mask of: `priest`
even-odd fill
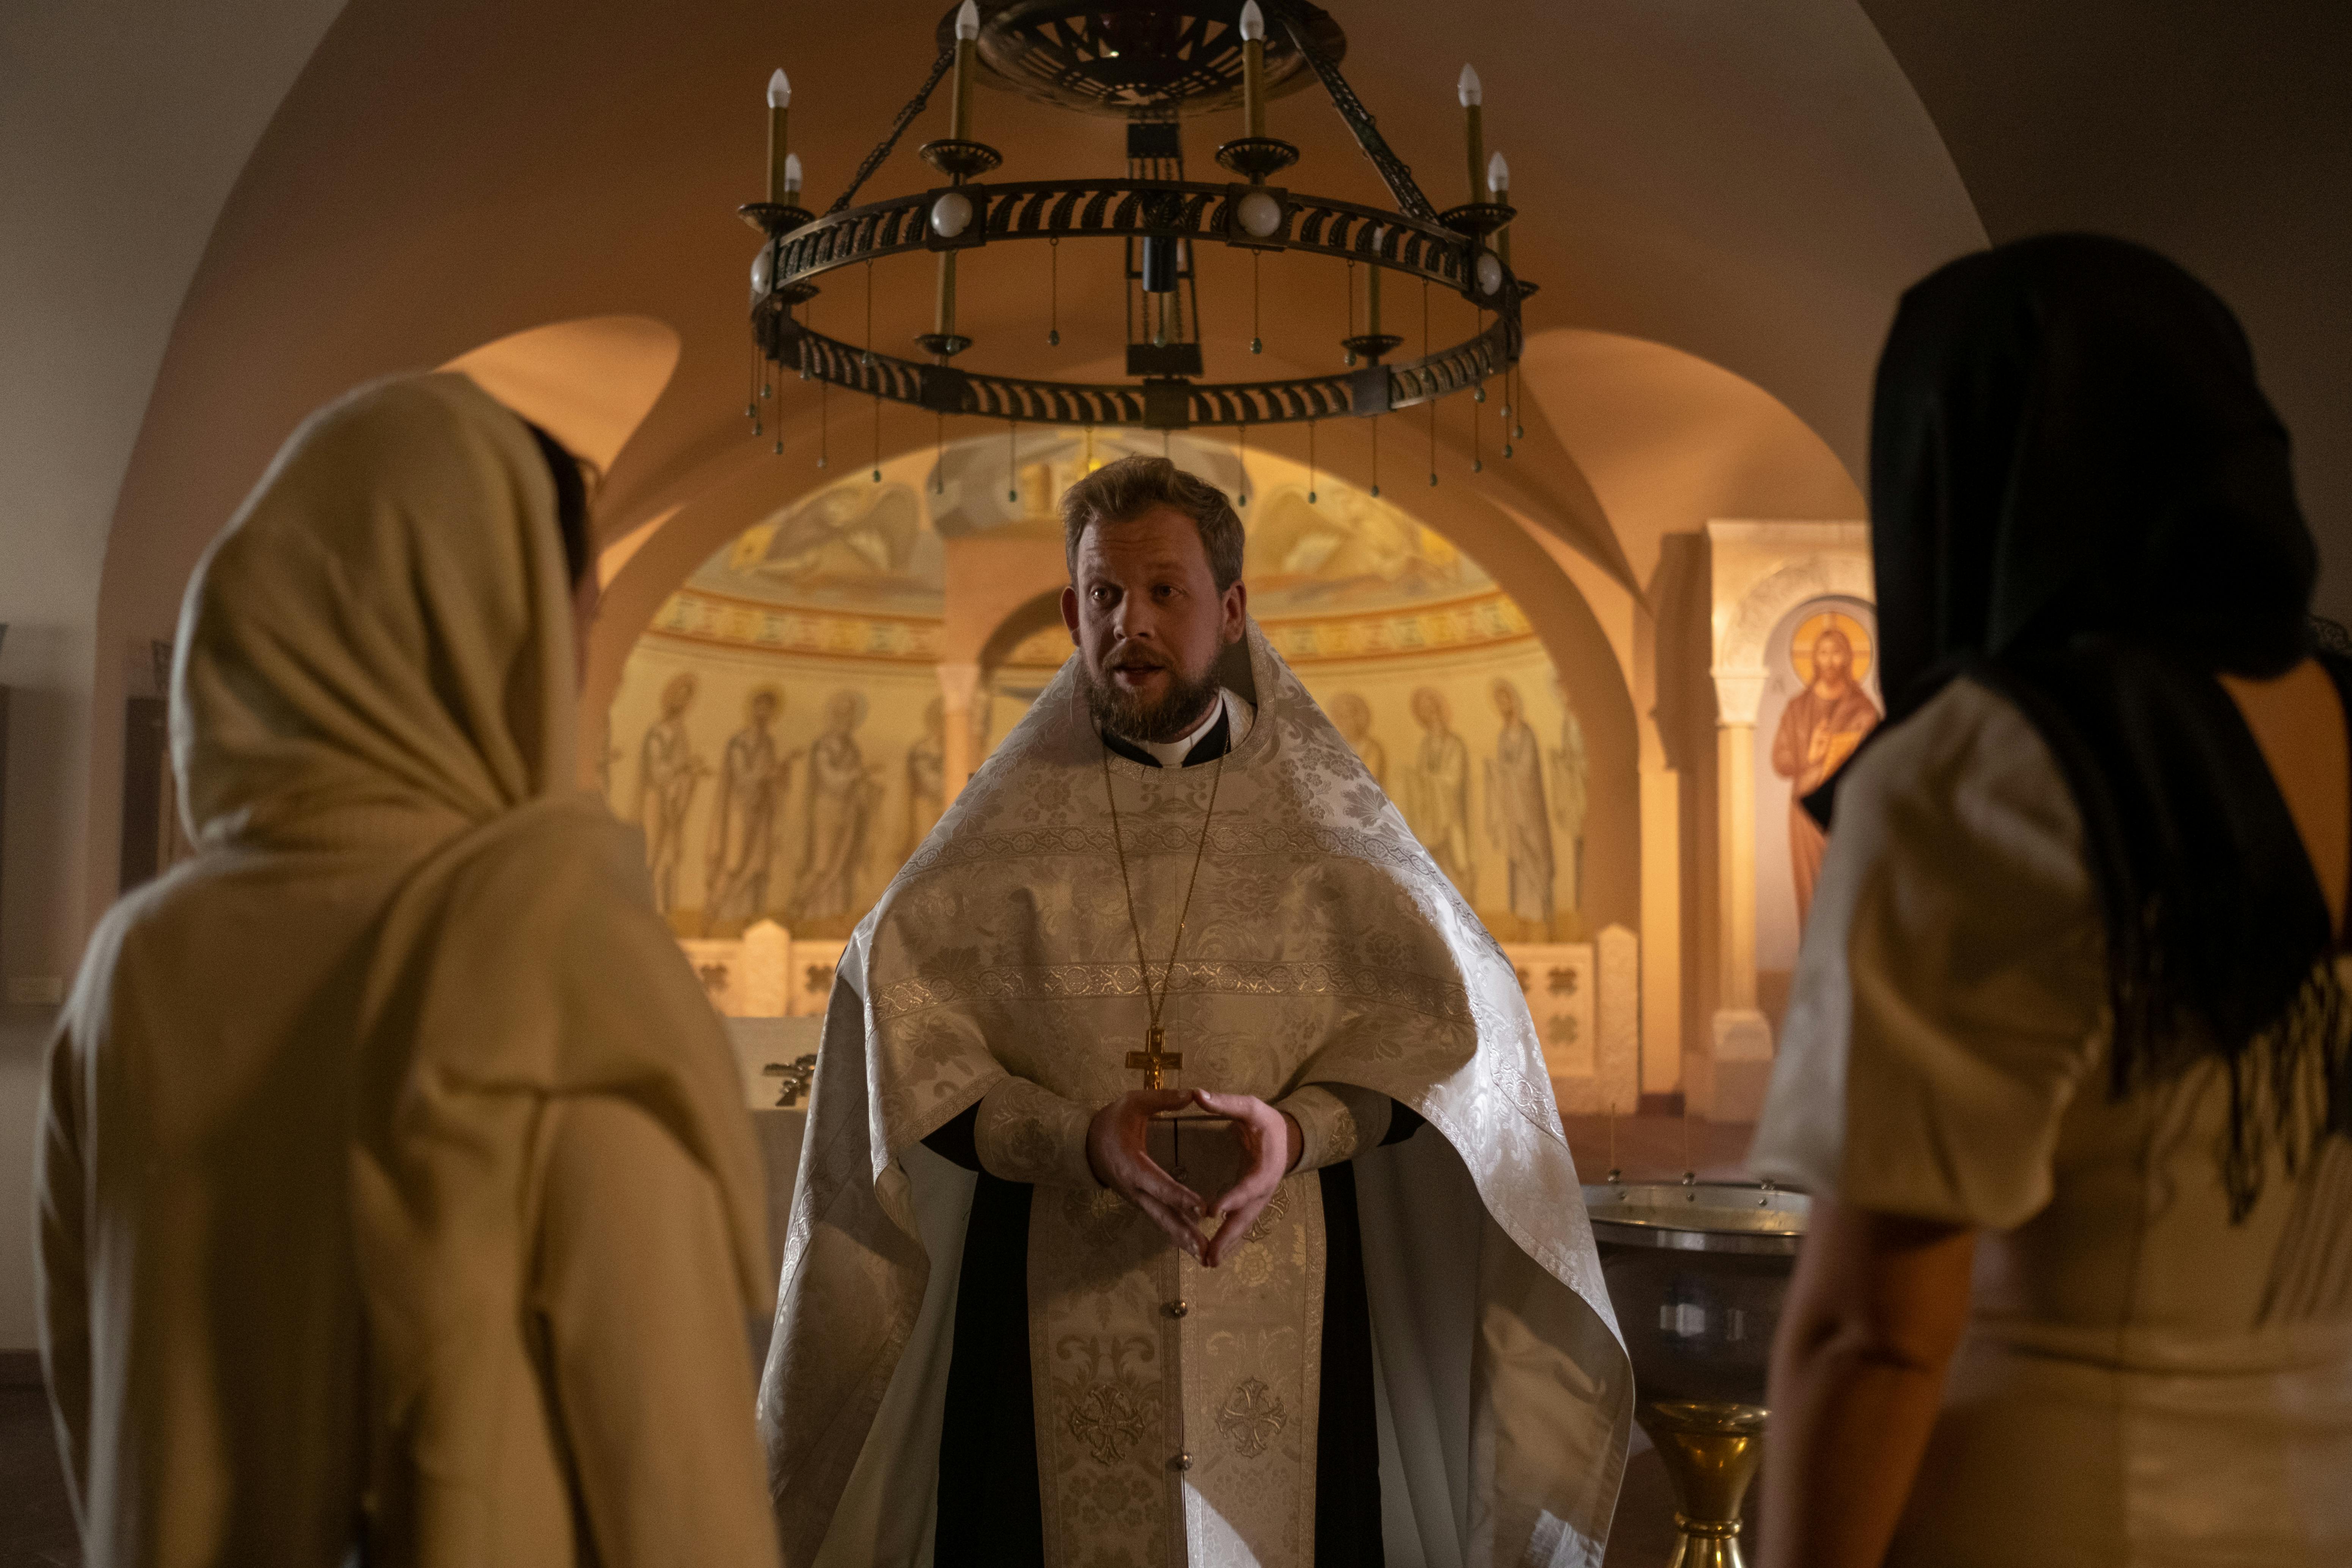
[[[1241,524],[1223,492],[1160,458],[1129,458],[1087,475],[1064,499],[1074,658],[959,797],[852,938],[830,1001],[760,1412],[787,1563],[1068,1568],[1600,1563],[1625,1454],[1633,1391],[1563,1132],[1514,969],[1246,614]]]

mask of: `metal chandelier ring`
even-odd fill
[[[752,316],[755,333],[767,356],[817,381],[936,412],[1044,424],[1160,428],[1258,426],[1373,415],[1418,405],[1472,387],[1517,359],[1522,336],[1516,308],[1468,340],[1420,360],[1329,375],[1248,383],[1197,383],[1180,378],[1094,384],[1004,376],[898,358],[833,339],[803,326],[772,298]]]
[[[999,240],[1065,238],[1166,238],[1220,240],[1239,248],[1301,251],[1378,264],[1454,289],[1491,310],[1514,295],[1506,286],[1487,300],[1476,298],[1474,261],[1482,247],[1454,230],[1398,213],[1262,185],[1172,182],[1120,178],[956,184],[867,204],[803,223],[782,236],[773,288],[789,288],[845,266],[916,252],[976,248]],[[1242,226],[1242,204],[1253,193],[1264,193],[1279,205],[1279,225],[1266,235],[1253,235]],[[952,195],[971,204],[958,233],[945,237],[929,219],[935,207]]]
[[[770,233],[766,290],[753,300],[752,331],[765,355],[815,380],[931,410],[1028,422],[1170,428],[1275,424],[1388,412],[1464,390],[1517,363],[1523,342],[1519,302],[1530,291],[1476,237],[1398,213],[1259,185],[1119,179],[950,184],[814,218],[794,209],[753,205],[743,216]],[[1495,317],[1476,335],[1406,364],[1371,364],[1347,374],[1248,383],[1201,383],[1177,377],[1093,384],[1003,376],[883,355],[823,336],[794,319],[791,307],[816,291],[813,280],[840,268],[920,252],[952,252],[1014,239],[1170,239],[1222,243],[1242,250],[1305,252],[1368,264],[1444,286]],[[1276,203],[1279,217],[1268,227],[1262,203],[1250,214],[1264,233],[1244,227],[1244,202],[1257,193]]]

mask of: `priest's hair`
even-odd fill
[[[1168,506],[1194,521],[1220,595],[1242,578],[1245,531],[1224,492],[1164,458],[1136,455],[1115,460],[1079,479],[1063,493],[1060,504],[1066,536],[1066,558],[1074,580],[1080,540],[1089,524],[1131,521],[1158,507]]]

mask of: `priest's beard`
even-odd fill
[[[1097,670],[1082,656],[1079,661],[1082,686],[1089,712],[1099,728],[1129,742],[1170,743],[1185,734],[1202,719],[1220,691],[1213,661],[1195,675],[1170,664],[1160,664],[1170,674],[1166,691],[1156,700],[1120,689],[1105,670]],[[1112,664],[1153,662],[1131,653],[1113,653]]]

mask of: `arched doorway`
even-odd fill
[[[1625,913],[1595,900],[1586,873],[1588,838],[1614,829],[1595,773],[1633,771],[1631,747],[1586,722],[1586,690],[1618,679],[1614,668],[1564,668],[1521,601],[1531,594],[1576,595],[1564,575],[1504,586],[1472,555],[1395,501],[1280,457],[1205,439],[1075,431],[1034,435],[1015,449],[985,438],[887,460],[779,507],[729,539],[665,599],[625,657],[613,700],[601,783],[616,812],[645,826],[666,912],[683,937],[729,937],[765,915],[808,937],[845,937],[976,763],[1016,724],[1071,651],[1056,603],[1066,573],[1055,501],[1087,468],[1135,450],[1171,455],[1244,500],[1253,614],[1490,928],[1507,942],[1577,941]]]

